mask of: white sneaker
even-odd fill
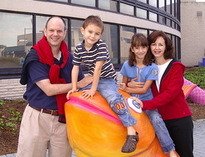
[[[142,113],[142,109],[139,103],[138,103],[134,100],[132,98],[128,98],[127,101],[129,106],[135,111],[139,113]]]

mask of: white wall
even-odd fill
[[[198,62],[202,62],[202,58],[205,57],[205,2],[201,3],[194,2],[196,1],[194,0],[181,0],[181,50],[182,56],[181,61],[187,66],[193,66],[198,65]],[[201,12],[203,16],[197,16],[197,12]]]

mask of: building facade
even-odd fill
[[[181,61],[187,66],[196,66],[200,65],[205,66],[205,43],[204,45],[205,39],[205,2],[197,2],[197,0],[181,0],[181,51],[183,55],[181,57]]]
[[[83,21],[88,15],[99,15],[105,24],[105,29],[103,35],[103,39],[108,45],[109,52],[115,67],[119,69],[122,63],[128,58],[131,37],[135,32],[145,34],[146,36],[154,30],[161,30],[167,33],[172,40],[175,48],[175,57],[180,60],[181,58],[181,35],[180,12],[180,0],[1,0],[0,5],[0,79],[7,78],[19,77],[23,61],[30,48],[43,36],[43,31],[46,21],[50,16],[55,15],[63,17],[67,24],[68,31],[66,41],[68,43],[71,53],[77,44],[82,41],[82,37],[80,31],[79,31]]]

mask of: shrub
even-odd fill
[[[185,78],[190,81],[196,84],[200,87],[204,89],[205,89],[205,67],[195,67],[191,68],[187,68],[185,72]]]

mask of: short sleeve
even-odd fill
[[[73,65],[78,65],[78,67],[81,63],[81,58],[79,52],[78,47],[76,47],[74,52],[73,55],[73,62],[72,60]]]
[[[104,61],[108,59],[109,57],[109,55],[107,45],[105,42],[99,42],[97,45],[97,52],[96,61]]]
[[[128,77],[126,68],[127,62],[124,62],[120,71],[120,74],[123,76],[127,77],[127,75]]]
[[[158,69],[157,65],[153,63],[153,64],[150,65],[150,69],[149,74],[147,78],[147,80],[157,80],[158,78]]]
[[[32,61],[28,66],[29,76],[32,82],[35,83],[41,80],[45,79],[49,79],[48,73],[49,75],[49,69],[48,65],[42,63],[38,61]]]

